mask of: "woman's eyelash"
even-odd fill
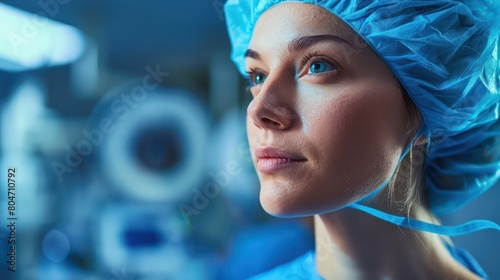
[[[255,85],[255,75],[259,74],[256,69],[251,68],[247,71],[245,71],[245,72],[247,76],[246,78],[248,82],[250,85],[251,86]]]
[[[321,61],[329,64],[335,68],[339,69],[338,63],[337,63],[327,56],[324,55],[320,53],[313,52],[305,55],[303,57],[301,61],[300,67],[301,69],[310,62],[313,61]]]
[[[307,54],[302,57],[300,64],[300,68],[301,70],[304,66],[313,61],[321,61],[329,64],[335,68],[338,69],[338,63],[337,63],[333,60],[327,56],[324,55],[320,53],[313,52]],[[261,74],[263,74],[261,72],[255,69],[251,68],[250,69],[245,71],[246,75],[246,78],[250,86],[251,87],[255,85],[256,85],[255,79],[256,75]]]

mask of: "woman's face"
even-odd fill
[[[252,156],[261,183],[260,200],[264,208],[268,213],[278,216],[312,215],[338,209],[362,198],[369,194],[390,178],[409,136],[407,126],[409,115],[405,106],[402,90],[396,78],[380,58],[346,25],[327,11],[314,5],[299,3],[284,3],[271,8],[262,15],[256,24],[246,56],[246,69],[250,74],[252,99],[247,112],[247,129]]]

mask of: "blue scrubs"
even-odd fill
[[[305,254],[297,258],[291,262],[277,267],[269,271],[250,278],[250,280],[281,280],[279,279],[288,280],[325,280],[317,274],[315,263],[315,252],[311,250]],[[445,245],[453,257],[471,271],[484,279],[489,279],[485,272],[468,251],[457,247],[453,247],[445,243]]]

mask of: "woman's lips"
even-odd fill
[[[255,154],[257,159],[257,168],[260,172],[265,173],[271,173],[280,169],[291,167],[295,166],[308,160],[299,154],[278,149],[271,147],[267,148],[260,148],[255,150]]]

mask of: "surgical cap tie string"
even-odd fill
[[[455,226],[447,226],[434,224],[421,221],[412,218],[393,215],[358,203],[363,201],[377,193],[387,185],[387,182],[371,194],[355,203],[350,204],[347,207],[361,211],[371,215],[375,217],[393,224],[415,230],[417,230],[449,236],[457,236],[464,235],[483,230],[492,229],[500,231],[500,225],[488,220],[474,220]],[[423,126],[420,127],[410,143],[403,152],[399,160],[398,164],[400,164],[402,160],[408,153],[413,145],[415,144],[419,137],[423,135],[425,130]]]
[[[375,217],[393,224],[411,229],[434,233],[441,235],[456,236],[464,235],[475,232],[488,229],[492,229],[500,231],[500,226],[492,221],[486,220],[473,220],[457,226],[450,226],[438,225],[420,221],[415,219],[393,215],[381,211],[361,204],[353,203],[347,207],[365,212]]]

